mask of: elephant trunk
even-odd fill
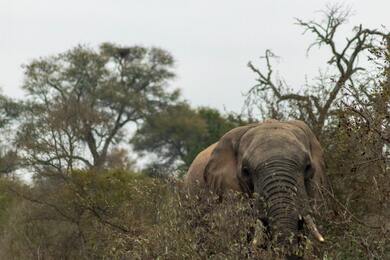
[[[282,247],[290,248],[291,245],[296,245],[298,241],[297,236],[299,229],[300,216],[297,208],[298,206],[298,200],[297,196],[298,190],[298,175],[297,168],[293,161],[285,160],[277,160],[265,163],[261,169],[262,173],[259,187],[263,194],[267,208],[267,216],[269,223],[271,234]]]

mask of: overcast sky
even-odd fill
[[[319,17],[318,10],[323,9],[326,3],[342,2],[340,1],[256,0],[116,0],[109,1],[93,0],[0,0],[0,85],[4,94],[14,97],[22,97],[23,93],[20,87],[23,80],[23,72],[21,66],[35,58],[65,51],[80,43],[96,47],[103,42],[110,42],[127,45],[157,46],[170,51],[176,59],[176,69],[177,77],[171,85],[182,89],[185,98],[195,106],[204,105],[240,112],[243,102],[242,93],[248,90],[254,83],[254,76],[246,65],[249,60],[256,62],[268,47],[282,58],[277,65],[281,75],[297,89],[303,84],[306,76],[311,77],[315,76],[326,52],[313,51],[309,58],[305,56],[305,51],[312,38],[308,35],[302,36],[302,29],[294,24],[294,17],[309,19]],[[371,28],[376,28],[382,25],[390,26],[390,0],[350,0],[343,2],[354,9],[355,14],[350,20],[349,27],[361,23]]]

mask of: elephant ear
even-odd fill
[[[318,140],[315,135],[312,131],[304,121],[295,120],[288,123],[298,127],[304,132],[309,142],[310,157],[311,163],[311,169],[313,172],[313,178],[307,182],[307,189],[310,196],[320,200],[321,196],[322,189],[330,190],[331,188],[330,183],[327,176],[325,172],[325,164],[323,152],[322,148]]]
[[[241,138],[248,130],[256,126],[258,124],[253,124],[249,125],[235,128],[226,133],[219,141],[218,144],[213,151],[209,160],[205,168],[204,175],[204,179],[206,183],[214,192],[221,193],[224,191],[229,189],[237,191],[241,191],[241,190],[237,176],[238,170],[237,161],[238,149]]]

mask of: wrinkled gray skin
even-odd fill
[[[251,194],[258,193],[256,206],[261,219],[268,225],[272,235],[281,245],[288,245],[289,241],[298,242],[298,235],[304,222],[300,217],[309,215],[313,204],[321,198],[319,187],[327,187],[328,183],[324,171],[323,153],[320,144],[308,126],[302,121],[281,122],[274,120],[269,120],[262,123],[258,123],[236,128],[225,134],[220,140],[203,151],[195,158],[185,178],[186,185],[190,188],[200,184],[208,187],[212,190],[221,194],[227,190],[233,190]],[[292,260],[295,256],[290,256]]]

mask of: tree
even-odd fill
[[[79,46],[63,53],[45,58],[39,58],[24,66],[25,72],[25,79],[23,87],[28,95],[28,100],[24,103],[23,120],[19,129],[17,139],[17,144],[28,164],[40,172],[66,173],[75,168],[93,168],[98,170],[104,167],[112,147],[125,139],[126,127],[131,123],[138,123],[151,114],[174,102],[179,95],[178,91],[168,92],[167,83],[174,75],[172,68],[174,61],[171,55],[165,51],[157,48],[131,47],[122,47],[112,44],[106,43],[101,45],[97,51],[85,46]]]
[[[272,51],[267,50],[264,57],[266,64],[266,71],[262,71],[249,62],[248,66],[257,76],[257,84],[250,89],[247,95],[247,105],[251,106],[256,105],[261,109],[259,110],[268,116],[276,118],[289,117],[306,121],[312,128],[317,135],[320,136],[326,124],[331,117],[342,94],[343,88],[349,84],[354,86],[354,82],[359,73],[367,70],[358,65],[358,59],[368,50],[377,46],[378,42],[381,38],[386,37],[386,33],[379,30],[365,28],[361,25],[355,27],[352,36],[346,39],[344,46],[339,47],[336,43],[336,36],[340,28],[347,20],[350,12],[342,6],[330,6],[323,12],[324,18],[322,22],[297,20],[297,24],[303,27],[305,32],[310,32],[314,35],[315,40],[309,47],[308,51],[313,47],[317,46],[320,47],[325,46],[329,48],[331,56],[327,62],[335,72],[329,75],[320,75],[317,82],[307,86],[303,92],[296,92],[284,81],[280,79],[275,80],[271,60],[276,57]]]
[[[190,165],[197,154],[205,148],[218,140],[224,134],[231,129],[245,123],[234,115],[226,116],[221,115],[217,110],[205,107],[197,109],[191,109],[189,105],[185,103],[181,103],[176,105],[168,107],[167,109],[148,118],[137,132],[131,142],[135,151],[148,152],[154,153],[158,158],[152,163],[155,167],[187,169]]]

